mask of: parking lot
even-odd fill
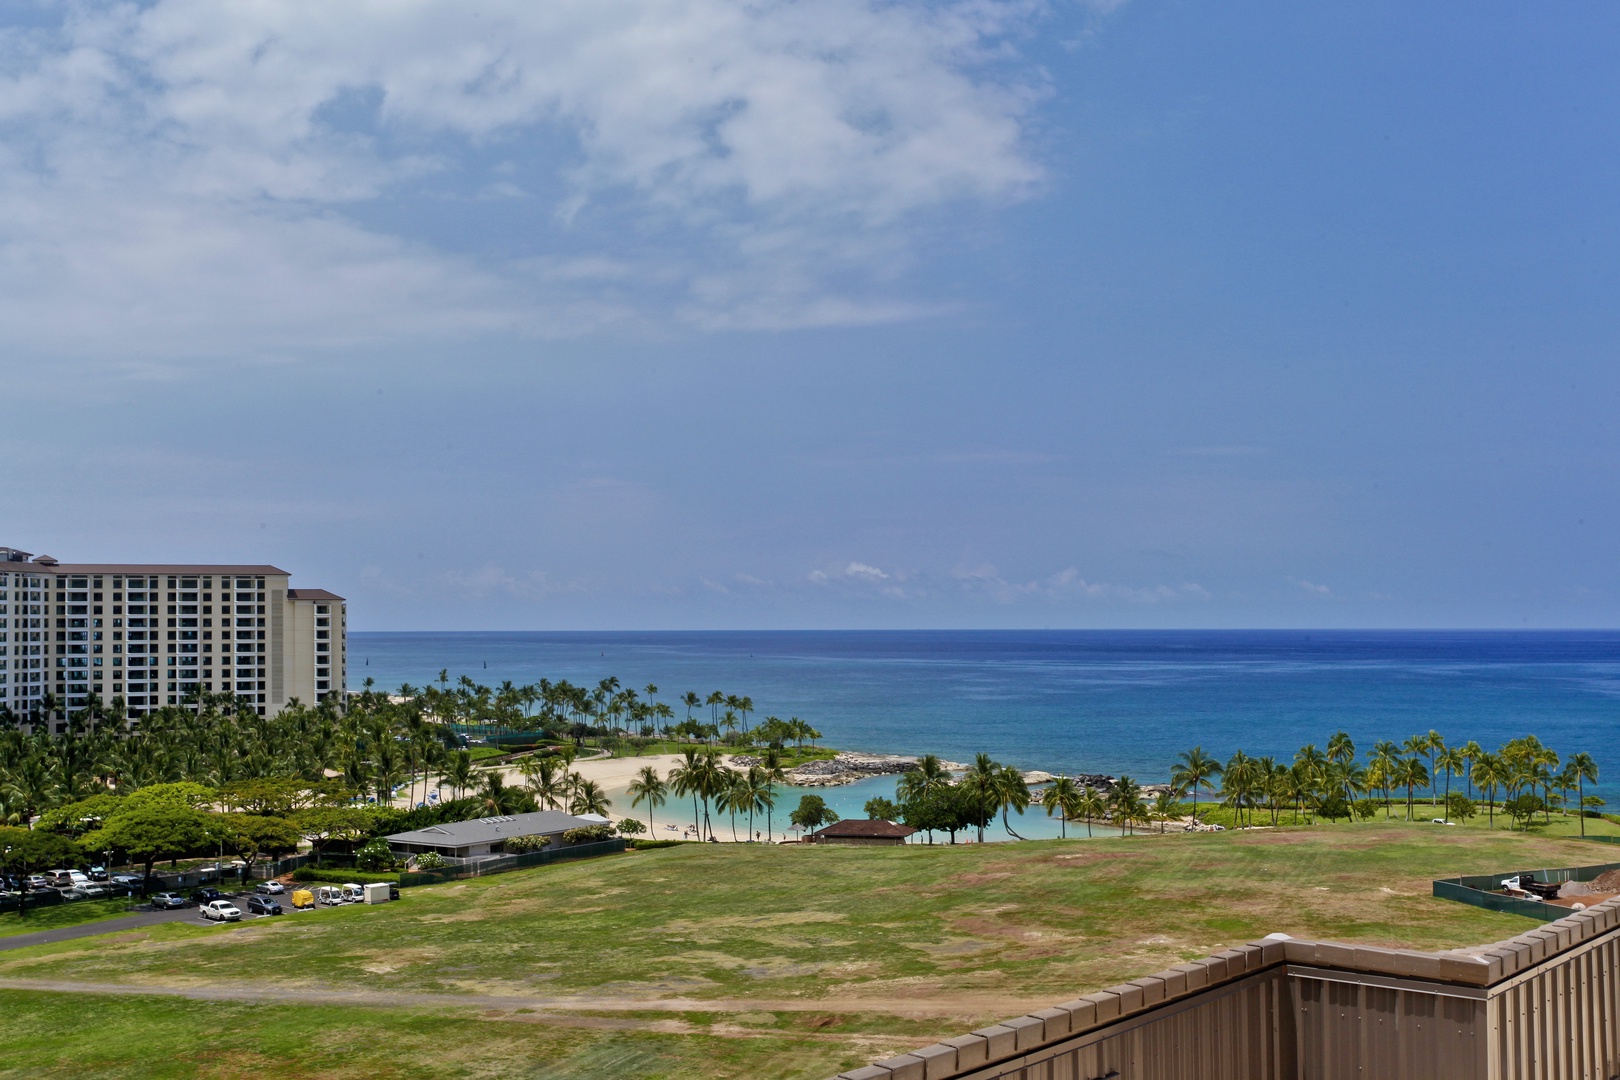
[[[184,908],[155,908],[148,904],[139,905],[128,915],[33,933],[21,933],[0,938],[0,951],[58,942],[176,922],[188,922],[212,926],[242,925],[257,919],[284,917],[297,914],[291,906],[291,891],[285,894],[263,897],[280,903],[283,912],[282,916],[253,914],[246,906],[251,892],[220,893],[220,898],[231,902],[242,912],[240,921],[235,923],[203,918],[201,904],[188,901]]]

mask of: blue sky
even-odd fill
[[[355,628],[1612,626],[1619,594],[1615,350],[1620,272],[1620,74],[1610,53],[1620,15],[1605,4],[1295,5],[1014,0],[777,2],[241,3],[162,0],[139,5],[0,2],[0,366],[9,393],[0,428],[0,542],[73,560],[271,561],[349,597]]]

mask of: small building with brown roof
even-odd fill
[[[804,836],[804,842],[869,846],[890,846],[903,844],[917,830],[907,825],[881,820],[859,819],[845,819]]]

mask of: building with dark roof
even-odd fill
[[[498,855],[505,851],[504,844],[513,838],[543,836],[553,838],[553,844],[565,831],[608,823],[608,819],[595,815],[574,816],[560,811],[550,811],[500,816],[440,824],[384,837],[395,854],[405,855],[435,852],[447,858],[466,859]]]
[[[856,819],[845,819],[804,836],[803,843],[815,843],[878,846],[901,845],[918,830],[906,825],[882,820]]]
[[[67,714],[84,707],[92,694],[107,703],[122,699],[132,722],[163,705],[181,705],[191,692],[232,693],[254,705],[261,715],[274,715],[292,701],[342,700],[346,678],[346,606],[343,598],[325,590],[289,588],[290,572],[268,564],[67,563],[14,548],[0,548],[0,702],[26,725],[51,724],[60,732]],[[45,694],[54,694],[59,710],[51,717],[40,714]]]

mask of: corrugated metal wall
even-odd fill
[[[1620,1074],[1620,1046],[1616,1045],[1620,1023],[1620,1004],[1617,1000],[1616,972],[1620,959],[1620,942],[1613,935],[1559,955],[1554,961],[1492,988],[1489,1044],[1492,1060],[1488,1075],[1493,1080],[1610,1080]]]
[[[843,1074],[845,1080],[1426,1080],[1620,1080],[1620,905],[1617,899],[1498,944],[1463,953],[1426,954],[1289,940],[1255,943]]]
[[[1297,1076],[1326,1080],[1358,1080],[1369,1077],[1405,1077],[1438,1080],[1478,1080],[1487,1074],[1488,1005],[1483,990],[1470,994],[1432,984],[1415,987],[1390,979],[1371,979],[1291,967],[1289,979],[1299,1051]]]
[[[1200,995],[1183,1003],[1042,1050],[1011,1063],[969,1074],[976,1080],[1088,1080],[1115,1076],[1132,1080],[1267,1080],[1293,1076],[1292,1024],[1288,1022],[1287,977],[1283,969],[1276,969]]]

